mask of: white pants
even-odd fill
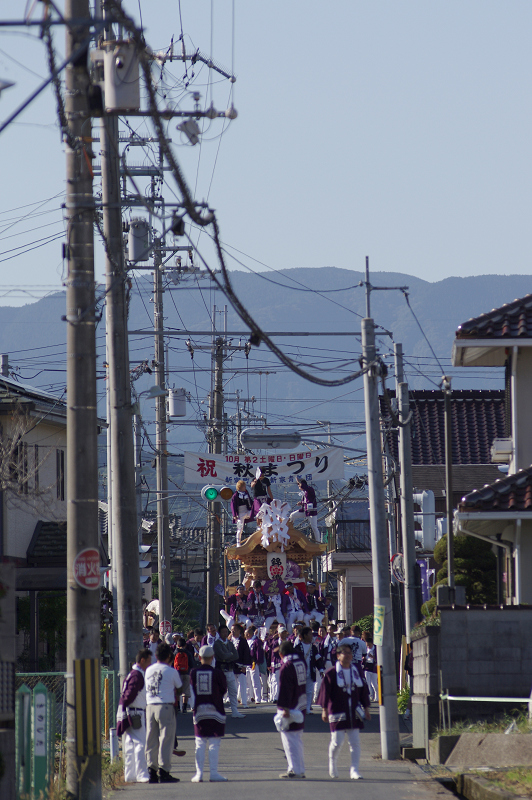
[[[322,681],[322,676],[317,670],[316,675],[316,681],[314,685],[313,703],[315,704],[317,700]]]
[[[260,673],[258,664],[256,664],[254,669],[249,666],[246,669],[246,678],[248,694],[248,701],[254,695],[256,703],[260,703],[262,698],[262,689]]]
[[[311,516],[306,517],[305,512],[298,510],[290,514],[289,520],[294,524],[298,521],[302,519],[306,519],[309,523],[315,539],[317,542],[321,541],[320,533],[318,528],[317,519],[317,515]]]
[[[346,735],[348,739],[351,755],[351,767],[358,773],[360,758],[360,744],[359,729],[348,729],[344,730],[339,730],[331,731],[331,739],[329,749],[329,759],[334,762],[335,768],[337,765],[337,760]]]
[[[149,778],[145,752],[146,738],[145,713],[141,712],[140,716],[142,720],[142,727],[138,729],[130,727],[124,734],[122,740],[122,749],[124,765],[124,780],[127,782],[148,782]]]
[[[276,670],[271,673],[270,678],[270,702],[276,702],[278,697],[279,691],[279,674],[280,670]]]
[[[199,737],[195,736],[195,753],[196,775],[202,778],[206,751],[208,747],[209,757],[210,776],[211,780],[219,774],[218,770],[219,750],[221,741],[221,737]]]
[[[289,633],[293,632],[292,631],[293,624],[298,621],[305,622],[305,616],[302,610],[291,612],[287,614],[287,622],[286,626]]]
[[[304,774],[305,770],[302,731],[301,729],[296,731],[291,731],[281,732],[281,738],[287,761],[287,770],[299,774]]]
[[[275,621],[285,626],[286,626],[286,622],[285,618],[283,614],[279,612],[274,615],[275,616],[270,616],[265,619],[265,627],[267,631]]]
[[[251,514],[251,510],[244,507],[240,507],[239,514],[239,518],[236,524],[237,528],[236,533],[236,540],[237,546],[240,546],[243,531],[245,522],[248,520]]]
[[[316,610],[313,610],[308,613],[309,620],[313,620],[317,622],[321,625],[322,622],[324,617],[324,614]]]
[[[224,610],[220,610],[220,614],[226,621],[227,626],[230,631],[232,627],[235,623],[235,617],[231,616],[229,613]],[[252,623],[249,617],[242,614],[237,615],[238,622],[244,624],[247,629]]]
[[[236,685],[237,687],[237,699],[241,699],[242,707],[247,708],[247,688],[246,673],[235,674]]]
[[[377,673],[365,672],[365,678],[368,686],[370,697],[373,701],[374,700],[378,699],[378,678]]]
[[[235,674],[231,671],[223,671],[226,678],[227,683],[229,700],[232,714],[234,715],[239,713],[238,709],[237,690],[236,678]]]

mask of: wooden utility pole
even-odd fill
[[[142,643],[141,596],[137,525],[133,430],[127,323],[126,285],[127,275],[124,263],[118,144],[118,118],[106,115],[102,118],[100,129],[103,222],[106,241],[106,323],[110,425],[110,474],[112,482],[111,502],[112,536],[112,552],[117,584],[116,590],[115,629],[118,633],[119,655],[119,673],[122,681],[127,675]]]
[[[101,730],[98,724],[100,705],[100,568],[99,559],[96,382],[94,247],[93,238],[94,208],[91,164],[87,146],[91,132],[88,99],[88,38],[90,30],[89,0],[66,0],[64,10],[66,29],[66,58],[70,57],[83,41],[87,41],[87,51],[66,66],[66,97],[65,108],[69,131],[66,147],[67,291],[67,606],[67,724],[66,750],[67,756],[66,786],[69,796],[78,800],[101,800]]]
[[[157,500],[158,565],[159,601],[159,624],[172,621],[171,590],[171,572],[169,538],[168,475],[166,397],[163,395],[156,397],[156,450]],[[164,334],[163,297],[162,268],[160,251],[157,246],[154,250],[154,318],[155,340],[155,383],[161,390],[165,390],[165,357]]]

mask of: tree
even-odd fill
[[[466,599],[468,603],[474,605],[495,604],[497,600],[496,577],[496,557],[489,542],[465,535],[454,536],[454,569],[455,585],[466,587]],[[422,611],[425,616],[429,616],[435,610],[437,589],[437,585],[447,585],[448,580],[447,557],[447,535],[443,535],[434,548],[434,559],[441,567],[436,576],[437,581],[431,589],[432,598],[422,606]]]

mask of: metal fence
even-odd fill
[[[55,696],[55,734],[63,740],[66,735],[66,673],[17,673],[15,677],[15,689],[19,689],[23,684],[32,690],[40,682],[46,686],[47,690]],[[117,672],[102,667],[100,681],[101,705],[101,733],[105,740],[109,738],[109,728],[115,726],[115,718],[120,692],[119,681]]]

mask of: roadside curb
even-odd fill
[[[457,792],[468,800],[518,800],[521,796],[512,792],[508,792],[493,786],[488,780],[483,777],[460,773],[455,776],[455,780]]]

